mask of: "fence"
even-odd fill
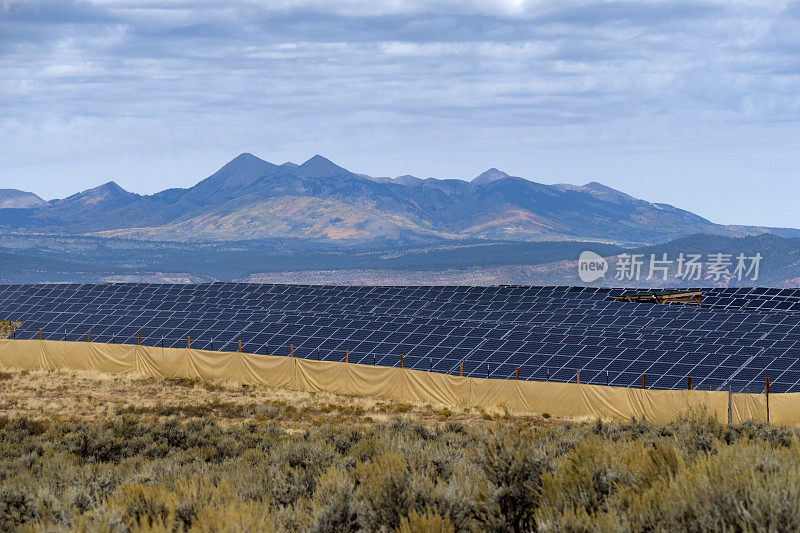
[[[689,410],[703,408],[719,421],[767,420],[779,424],[800,424],[800,393],[755,394],[697,390],[659,390],[559,382],[548,382],[466,377],[395,367],[383,367],[350,363],[231,352],[216,352],[186,348],[162,348],[149,346],[39,340],[0,340],[0,366],[24,369],[60,369],[89,370],[110,373],[126,373],[165,378],[193,378],[234,381],[244,384],[258,384],[310,392],[323,391],[340,394],[390,399],[400,401],[475,407],[491,410],[503,408],[520,415],[550,414],[557,417],[580,418],[617,418],[644,417],[654,422],[666,422]]]
[[[124,335],[103,334],[95,335],[91,329],[81,333],[38,328],[38,340],[91,341],[115,344],[137,344],[166,348],[182,346],[211,351],[235,351],[266,355],[285,355],[325,361],[351,362],[375,366],[398,367],[468,377],[479,377],[536,381],[575,382],[584,384],[671,390],[682,389],[722,390],[738,393],[767,393],[769,375],[764,372],[760,377],[752,376],[750,372],[741,372],[741,367],[728,368],[730,375],[726,377],[709,373],[694,375],[688,369],[682,374],[662,371],[676,361],[654,361],[649,359],[614,361],[614,371],[598,368],[550,365],[547,361],[551,355],[541,354],[542,361],[535,361],[537,354],[526,355],[524,359],[517,357],[514,363],[509,356],[505,361],[473,358],[477,350],[473,348],[463,357],[421,355],[398,353],[351,350],[341,345],[334,349],[321,350],[319,345],[310,347],[304,342],[300,347],[288,341],[282,344],[253,343],[230,336],[225,339],[201,336],[164,337],[128,332]],[[785,392],[790,384],[786,380],[774,384],[778,392]],[[432,346],[425,346],[422,351],[430,350]],[[661,366],[662,373],[653,370]],[[779,377],[782,372],[779,368],[776,373]]]

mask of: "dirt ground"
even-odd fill
[[[69,421],[101,419],[128,413],[147,419],[173,416],[183,418],[211,415],[221,424],[240,423],[244,421],[280,423],[286,431],[303,431],[314,425],[344,423],[359,425],[367,425],[386,420],[400,414],[431,424],[442,423],[453,420],[469,425],[494,421],[512,422],[517,424],[547,426],[562,423],[548,417],[516,417],[501,409],[489,412],[470,406],[423,405],[352,396],[294,391],[263,386],[244,386],[233,383],[180,379],[169,380],[129,375],[112,375],[81,371],[35,371],[0,369],[0,416],[25,416]]]

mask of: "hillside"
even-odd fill
[[[129,268],[110,266],[91,261],[88,257],[84,256],[75,260],[68,260],[62,259],[63,255],[56,251],[43,253],[29,253],[9,252],[0,250],[0,283],[63,282],[73,282],[103,279],[108,276],[121,275],[132,272]]]
[[[250,239],[292,239],[304,242],[327,242],[348,245],[369,243],[395,246],[469,239],[533,241],[542,240],[596,240],[623,243],[658,243],[699,232],[729,236],[755,235],[764,232],[764,228],[718,225],[687,211],[669,205],[637,199],[593,181],[585,185],[544,185],[491,168],[471,181],[403,176],[396,178],[375,178],[349,171],[318,155],[299,165],[293,163],[273,164],[243,153],[189,189],[168,189],[153,195],[142,196],[126,191],[113,182],[34,208],[0,209],[0,226],[13,231],[127,237],[150,240],[223,241]],[[797,230],[782,230],[786,236],[800,235]]]
[[[668,267],[667,281],[660,280],[658,285],[681,286],[704,285],[743,286],[754,285],[784,287],[797,287],[800,283],[800,239],[796,238],[785,239],[771,234],[766,234],[732,239],[713,235],[694,234],[671,242],[630,251],[631,254],[642,254],[649,262],[650,254],[655,254],[656,258],[661,258],[666,254],[667,259],[677,261]],[[687,257],[692,254],[701,256],[701,261],[707,264],[714,254],[723,254],[723,260],[732,263],[727,268],[733,276],[739,254],[748,259],[745,266],[750,267],[750,258],[760,255],[757,284],[750,280],[755,273],[742,272],[742,279],[729,279],[723,274],[718,278],[712,272],[710,280],[707,267],[701,275],[703,282],[699,283],[690,276],[684,267],[683,279],[678,271],[677,260],[682,252]]]
[[[453,262],[446,267],[443,261],[436,266],[423,260],[419,260],[417,268],[390,268],[389,264],[376,261],[373,266],[355,265],[350,269],[334,268],[312,268],[288,270],[265,270],[248,276],[247,280],[255,282],[330,284],[412,284],[494,285],[500,284],[545,285],[574,285],[650,287],[762,286],[791,288],[800,286],[800,239],[779,237],[771,234],[743,237],[727,237],[715,235],[696,234],[664,243],[650,246],[624,249],[593,243],[562,243],[560,256],[554,253],[555,248],[546,253],[540,248],[538,261],[532,255],[512,254],[507,262],[495,259],[495,254],[505,254],[509,244],[478,248],[473,261]],[[604,277],[588,282],[583,281],[578,275],[578,258],[585,249],[605,257],[609,267]],[[684,266],[682,275],[677,271],[681,253],[687,262],[693,254],[700,265],[690,272]],[[667,274],[656,268],[650,276],[651,255],[656,261],[666,258],[670,263],[654,263],[655,267],[666,266]],[[631,275],[630,266],[619,266],[622,261],[631,262],[634,255],[640,275]],[[722,254],[718,275],[709,269],[709,263],[714,262],[716,254]],[[739,276],[736,271],[739,255],[743,256],[745,270]],[[754,257],[760,254],[757,269],[749,272]],[[491,257],[485,261],[476,260],[481,255]],[[446,254],[443,249],[436,254]]]
[[[694,234],[679,239],[655,245],[628,249],[619,254],[607,254],[591,245],[586,248],[604,256],[609,266],[605,276],[587,284],[600,286],[657,287],[759,286],[792,288],[800,286],[800,238],[784,238],[770,234],[733,238],[716,235]],[[570,261],[557,262],[537,267],[530,278],[532,283],[557,284],[584,284],[578,276],[578,258]],[[737,273],[740,255],[743,271]],[[651,260],[655,268],[651,274]],[[755,261],[758,267],[751,270]],[[696,266],[689,266],[690,259]]]
[[[386,282],[405,279],[403,272],[439,271],[448,280],[452,273],[477,266],[487,271],[508,265],[538,265],[574,259],[589,244],[576,242],[468,242],[412,247],[375,248],[371,247],[352,247],[345,250],[330,245],[304,246],[296,241],[279,240],[265,241],[236,241],[208,243],[156,241],[60,235],[31,235],[7,234],[0,237],[0,283],[26,283],[48,281],[74,282],[107,281],[162,281],[179,282],[230,281],[250,278],[267,272],[276,273],[299,281],[314,271],[329,271],[343,278],[343,283],[356,283],[359,278],[356,272],[365,270],[382,272],[381,277],[371,275],[361,278],[364,284],[382,279]],[[602,243],[590,243],[594,249],[606,255],[618,253],[622,247]],[[420,283],[438,278],[422,274]],[[477,275],[473,282],[480,285],[482,279],[491,280]]]
[[[585,284],[578,276],[577,259],[585,249],[607,258],[609,269],[605,277],[590,284],[610,286],[663,286],[758,285],[782,287],[800,287],[800,239],[779,237],[767,234],[742,238],[697,234],[648,247],[628,248],[599,242],[551,241],[536,242],[496,241],[478,241],[410,246],[352,246],[344,249],[329,243],[307,243],[292,239],[203,242],[147,241],[128,239],[59,235],[5,234],[0,237],[0,283],[25,283],[47,281],[95,282],[102,281],[186,282],[231,281],[384,285],[389,284],[435,284],[480,285],[512,284],[565,285]],[[670,264],[667,280],[663,280],[659,271],[653,280],[647,278],[651,253],[676,262],[681,253],[702,255],[704,261],[713,253],[730,254],[732,264],[739,253],[749,257],[761,254],[758,279],[685,280],[676,277],[677,263]],[[620,253],[637,254],[642,264],[640,280],[615,280]]]

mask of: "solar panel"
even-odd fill
[[[23,339],[45,338],[59,340],[87,340],[90,328],[96,341],[133,343],[141,333],[143,344],[183,347],[190,335],[193,347],[221,350],[237,348],[241,339],[243,351],[288,355],[293,345],[297,356],[343,361],[348,350],[351,361],[399,367],[401,355],[407,359],[405,367],[457,373],[481,377],[514,378],[518,366],[520,379],[575,381],[580,370],[582,382],[639,387],[644,372],[650,387],[683,389],[690,374],[697,388],[716,390],[731,386],[755,391],[769,375],[773,392],[799,391],[800,360],[800,290],[760,288],[704,289],[703,306],[637,304],[613,301],[627,289],[511,286],[479,287],[422,286],[362,287],[227,283],[184,285],[135,284],[0,285],[0,318],[24,322],[13,337]]]

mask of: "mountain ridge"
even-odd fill
[[[759,235],[770,228],[719,225],[690,212],[670,205],[638,199],[595,181],[582,185],[544,185],[491,168],[469,181],[401,176],[394,178],[376,178],[348,170],[319,154],[298,165],[293,163],[273,164],[245,151],[190,188],[170,189],[144,196],[127,191],[113,181],[43,205],[14,213],[0,208],[0,225],[13,230],[139,238],[159,240],[222,240],[288,238],[311,241],[413,243],[470,238],[530,241],[547,240],[602,240],[632,244],[653,244],[698,232],[730,236]],[[782,227],[783,236],[800,236],[800,231]]]

